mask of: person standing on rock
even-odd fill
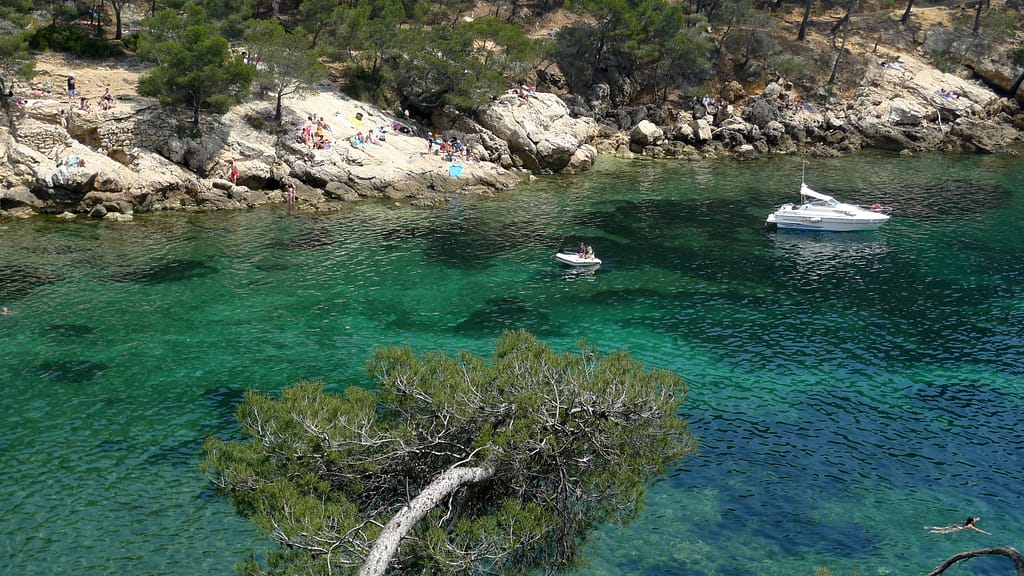
[[[227,165],[226,172],[227,178],[231,181],[232,185],[236,185],[239,171],[233,160],[229,160],[228,167]]]
[[[69,75],[67,79],[67,90],[70,102],[74,104],[77,92],[76,87],[76,83],[75,79],[73,75]]]
[[[285,186],[285,197],[288,198],[288,211],[290,212],[295,209],[295,186],[292,182],[288,182]]]

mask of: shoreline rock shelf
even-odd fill
[[[854,97],[845,101],[822,98],[810,105],[784,89],[785,83],[771,83],[759,94],[747,97],[740,86],[728,86],[731,100],[712,107],[695,99],[691,108],[677,113],[663,106],[613,110],[611,103],[538,91],[523,99],[512,90],[481,109],[475,118],[435,115],[430,130],[458,140],[465,156],[448,160],[427,144],[428,130],[332,91],[328,86],[308,97],[286,99],[281,126],[274,124],[272,104],[254,100],[220,116],[204,116],[201,130],[195,131],[150,99],[134,96],[121,99],[111,109],[80,110],[57,98],[28,100],[17,124],[17,139],[6,126],[0,129],[0,217],[30,216],[37,213],[84,214],[97,218],[128,220],[136,211],[237,209],[285,202],[284,185],[295,184],[300,210],[333,210],[341,202],[364,198],[405,199],[416,205],[443,204],[453,194],[490,193],[516,187],[528,173],[574,173],[590,169],[600,154],[662,158],[745,158],[798,153],[833,156],[858,150],[993,152],[1022,139],[1024,116],[1019,105],[984,87],[912,61],[898,70],[883,66],[870,70]],[[297,138],[310,118],[324,118],[331,145],[315,148]],[[386,134],[385,141],[374,144],[352,143],[357,132],[377,129]],[[232,161],[239,170],[235,184],[225,178],[224,168]]]

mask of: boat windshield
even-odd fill
[[[810,188],[802,183],[800,192],[803,203],[815,206],[823,206],[834,207],[840,203],[830,196],[820,193]]]
[[[803,199],[803,203],[806,205],[814,206],[836,208],[840,203],[836,200],[831,198],[827,200],[816,199],[812,197],[805,196]]]

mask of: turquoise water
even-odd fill
[[[651,489],[645,513],[630,527],[608,527],[588,552],[593,561],[587,575],[811,575],[823,565],[837,574],[923,574],[957,551],[996,545],[1024,546],[1024,437],[1019,433],[1024,395],[1024,169],[1010,156],[863,156],[810,163],[807,183],[844,200],[894,205],[894,219],[877,232],[847,235],[766,232],[762,223],[771,206],[796,199],[801,160],[670,164],[606,161],[584,176],[547,179],[495,198],[458,200],[445,209],[424,210],[365,203],[335,214],[290,216],[280,206],[248,212],[146,214],[127,224],[37,220],[0,222],[0,302],[18,314],[0,317],[0,455],[0,574],[229,574],[247,552],[266,549],[266,539],[212,492],[199,470],[201,442],[236,430],[231,410],[247,387],[271,392],[305,377],[322,379],[335,389],[363,381],[361,367],[377,344],[407,343],[420,350],[465,349],[488,355],[502,328],[526,327],[554,348],[569,349],[582,337],[603,351],[626,348],[647,364],[680,372],[691,386],[683,413],[702,448]],[[591,273],[567,270],[551,258],[558,247],[575,246],[581,239],[593,245],[605,264]],[[992,533],[928,534],[922,527],[960,522],[969,515],[981,516],[980,527]],[[958,574],[1006,574],[1013,568],[1005,557],[971,560]]]

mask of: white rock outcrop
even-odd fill
[[[481,109],[478,114],[479,124],[498,138],[507,142],[514,163],[534,171],[560,172],[568,166],[581,147],[592,143],[599,130],[597,123],[591,118],[573,118],[564,102],[555,94],[537,92],[524,98],[515,92],[509,92]]]

